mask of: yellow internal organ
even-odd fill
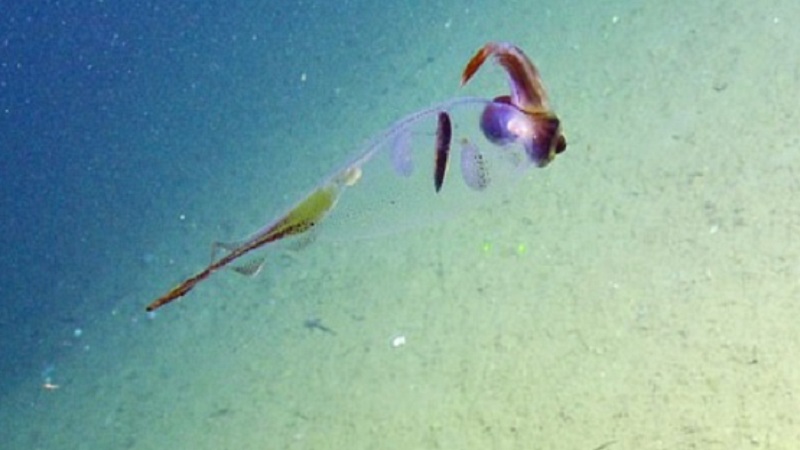
[[[339,190],[336,186],[328,185],[320,188],[313,192],[305,199],[288,213],[277,223],[271,228],[267,234],[271,238],[268,240],[276,240],[286,237],[302,233],[316,225],[335,204],[338,196]]]

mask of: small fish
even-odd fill
[[[304,321],[304,327],[310,330],[318,330],[333,335],[338,334],[333,330],[322,323],[321,319],[314,317],[310,317]]]
[[[450,118],[447,112],[441,111],[438,116],[438,122],[436,134],[435,151],[434,183],[436,192],[440,191],[443,183],[447,165],[452,135],[452,126]]]

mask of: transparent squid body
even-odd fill
[[[350,160],[316,185],[304,197],[275,219],[242,241],[235,243],[215,243],[211,261],[204,269],[185,279],[149,304],[146,310],[153,311],[183,296],[219,269],[230,267],[241,274],[254,275],[260,271],[267,258],[255,254],[272,243],[304,237],[310,234],[336,239],[359,239],[426,225],[463,213],[477,205],[500,200],[531,167],[544,167],[567,148],[559,120],[549,107],[546,94],[535,66],[518,47],[506,42],[490,42],[481,48],[469,61],[462,75],[462,84],[467,83],[487,59],[493,58],[507,73],[511,93],[491,99],[470,97],[453,99],[411,114],[399,120],[374,137]]]

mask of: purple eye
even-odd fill
[[[566,142],[561,132],[559,119],[553,114],[545,111],[525,112],[512,105],[507,103],[505,97],[499,97],[484,108],[480,122],[481,129],[488,140],[496,145],[503,146],[517,143],[523,146],[530,160],[539,167],[544,167],[553,159],[556,154],[565,150]]]
[[[509,129],[509,124],[512,120],[519,119],[519,116],[524,114],[513,106],[495,101],[486,106],[481,116],[480,125],[481,129],[488,140],[493,143],[502,146],[515,142],[519,136]]]
[[[523,141],[526,152],[531,160],[539,167],[544,167],[554,158],[556,153],[559,153],[565,149],[566,143],[560,131],[560,123],[559,119],[551,115],[537,115],[531,117],[532,131],[531,136]]]

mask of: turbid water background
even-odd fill
[[[800,445],[800,327],[800,177],[800,7],[793,1],[416,2],[394,5],[367,1],[139,3],[21,2],[0,7],[0,142],[2,206],[0,269],[0,446],[4,449],[692,449],[797,449]],[[407,113],[462,94],[490,96],[506,88],[501,71],[489,70],[464,90],[459,88],[460,69],[476,49],[488,40],[511,40],[526,50],[540,68],[570,144],[568,150],[544,170],[534,170],[506,200],[418,231],[367,240],[313,243],[300,252],[275,253],[260,277],[251,280],[221,272],[179,303],[147,316],[144,305],[207,261],[211,241],[243,237],[288,206],[383,127]],[[303,326],[316,318],[336,334]]]

